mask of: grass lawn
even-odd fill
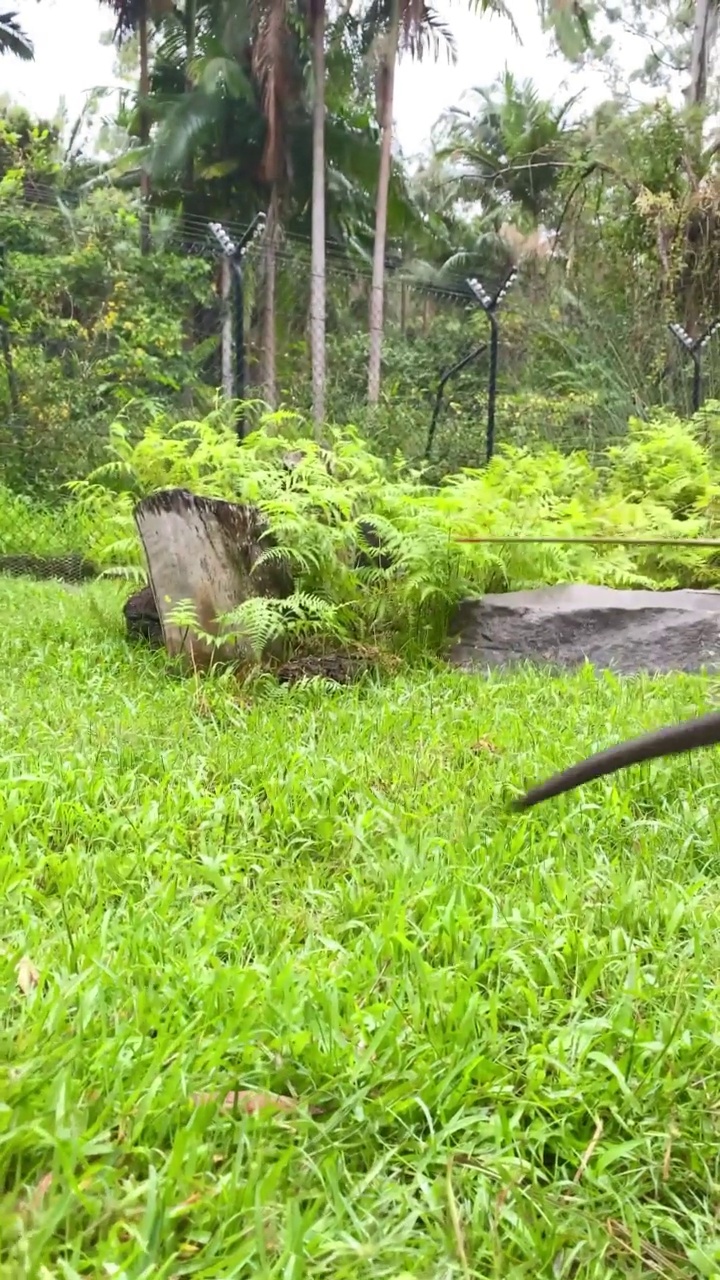
[[[127,650],[114,590],[1,581],[3,684],[0,700],[0,1275],[8,1280],[106,1276],[388,1280],[718,1276],[720,1266],[720,752],[645,766],[518,817],[506,811],[512,791],[614,739],[706,708],[715,691],[701,679],[617,680],[582,672],[561,681],[530,673],[486,681],[428,669],[351,690],[259,688],[251,697],[227,678],[196,683],[169,675],[161,657]],[[284,1095],[298,1103],[264,1107],[254,1092],[223,1102],[235,1090]]]

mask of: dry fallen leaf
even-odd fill
[[[298,1102],[291,1097],[248,1090],[228,1092],[223,1098],[219,1092],[201,1092],[193,1094],[191,1098],[194,1105],[200,1106],[221,1100],[222,1110],[238,1110],[250,1114],[255,1114],[262,1110],[272,1107],[284,1111],[296,1110]]]
[[[17,979],[18,986],[22,993],[27,996],[37,987],[39,980],[39,972],[28,956],[23,956],[16,967]]]

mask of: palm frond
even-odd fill
[[[448,25],[439,15],[436,9],[429,4],[423,4],[406,8],[403,13],[403,46],[416,60],[421,61],[426,51],[430,51],[433,57],[437,60],[442,50],[446,51],[449,61],[454,63],[457,58],[457,49],[455,39]]]
[[[201,89],[179,97],[167,113],[160,128],[152,149],[151,160],[151,172],[158,177],[180,172],[194,153],[199,139],[219,123],[223,109],[223,101],[220,95],[204,93]]]
[[[0,54],[10,53],[24,61],[32,61],[34,57],[34,47],[31,41],[22,30],[17,20],[17,14],[13,12],[0,14]]]
[[[197,60],[195,66],[197,82],[207,94],[224,93],[235,99],[244,98],[249,100],[252,96],[252,86],[239,64],[234,58],[218,56]]]

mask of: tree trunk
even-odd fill
[[[274,187],[268,210],[265,233],[264,276],[265,291],[263,332],[262,369],[263,398],[272,409],[277,408],[276,351],[276,291],[277,261],[276,254],[278,230],[278,190]]]
[[[693,24],[693,34],[690,59],[690,82],[685,94],[687,103],[691,106],[704,104],[706,100],[710,59],[717,35],[718,23],[718,0],[695,0],[695,6]]]
[[[234,395],[234,363],[233,340],[232,295],[232,268],[228,257],[224,254],[221,261],[220,292],[221,296],[221,382],[223,393],[228,399],[232,399]]]
[[[138,22],[138,35],[140,68],[139,91],[139,129],[141,146],[148,147],[150,139],[150,124],[147,105],[150,87],[147,12],[143,7]],[[140,225],[140,245],[142,254],[148,254],[150,250],[150,212],[149,208],[150,188],[150,176],[146,158],[142,164],[140,178],[141,200]]]
[[[384,282],[388,200],[392,158],[394,89],[394,80],[399,38],[400,16],[399,0],[392,0],[390,28],[380,74],[381,81],[380,92],[381,126],[382,134],[377,196],[372,280],[369,315],[369,348],[368,401],[371,406],[378,404],[380,388],[384,307]]]
[[[313,415],[316,439],[320,437],[325,415],[325,335],[326,311],[325,216],[325,0],[315,0],[311,7],[313,76],[314,80],[313,127],[312,235],[311,270],[310,325]]]
[[[186,0],[185,14],[186,42],[185,92],[189,94],[194,91],[194,85],[191,74],[192,63],[195,57],[196,47],[196,0]],[[192,151],[188,157],[185,179],[188,197],[192,194],[194,183],[194,165]]]

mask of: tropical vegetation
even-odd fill
[[[4,693],[0,707],[0,1276],[13,1280],[206,1276],[269,1279],[687,1280],[719,1275],[717,1192],[718,948],[717,752],[653,762],[517,818],[506,803],[527,785],[616,740],[702,712],[716,697],[714,678],[517,671],[468,677],[444,662],[455,605],[465,594],[578,580],[621,586],[718,588],[720,376],[712,325],[720,316],[720,174],[717,137],[716,0],[549,0],[536,6],[559,86],[548,96],[512,68],[494,67],[443,112],[421,158],[404,155],[397,128],[401,57],[453,58],[454,30],[426,0],[232,0],[102,0],[123,89],[92,91],[79,118],[39,119],[9,100],[0,104],[0,593]],[[295,580],[290,597],[252,601],[225,622],[251,642],[245,666],[183,678],[165,652],[127,643],[121,609],[145,571],[132,512],[138,498],[171,485],[260,506]],[[495,293],[515,265],[520,274],[500,304],[494,457],[487,461],[489,323],[478,298]],[[492,14],[527,43],[528,7],[478,4],[479,44]],[[28,61],[34,52],[17,13],[0,14],[0,52]],[[290,676],[327,672],[355,662],[353,687]],[[590,69],[605,89],[594,103],[578,90]],[[587,541],[527,545],[527,533]]]

